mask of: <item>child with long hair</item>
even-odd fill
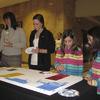
[[[56,52],[55,63],[55,67],[58,72],[62,74],[75,75],[81,76],[83,71],[83,56],[81,48],[76,45],[76,42],[75,33],[70,29],[63,32],[62,40],[61,45],[61,46]]]
[[[88,42],[90,45],[92,49],[92,66],[88,73],[85,77],[85,79],[86,79],[88,84],[93,86],[97,86],[97,94],[99,94],[100,96],[100,27],[97,26],[92,28],[88,31],[87,38],[88,38]]]

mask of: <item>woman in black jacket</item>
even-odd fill
[[[44,19],[42,15],[40,14],[36,14],[33,18],[34,29],[31,33],[29,43],[30,41],[30,47],[34,47],[32,50],[32,54],[29,55],[29,59],[28,60],[29,64],[29,68],[31,69],[35,69],[47,71],[50,70],[51,64],[51,53],[54,53],[55,49],[55,41],[52,33],[44,27]]]

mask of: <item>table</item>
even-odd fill
[[[61,89],[66,88],[73,85],[74,84],[80,82],[83,78],[80,76],[67,75],[63,75],[58,73],[56,73],[49,71],[44,71],[34,70],[22,68],[4,68],[6,67],[0,69],[0,80],[11,84],[17,86],[30,90],[31,90],[41,93],[48,95],[52,95],[56,93]]]
[[[80,92],[80,96],[68,98],[61,96],[57,93],[53,95],[49,96],[44,94],[39,93],[23,88],[17,86],[1,81],[0,82],[0,100],[100,100],[100,96],[97,96],[96,93],[96,87],[89,86],[86,82],[87,81],[84,80],[80,81],[80,82],[73,85],[68,88],[70,88],[78,90]]]

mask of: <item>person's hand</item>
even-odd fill
[[[60,65],[61,66],[57,66],[56,69],[58,72],[64,70],[64,66]]]
[[[33,48],[32,51],[34,53],[47,53],[47,50],[45,49],[41,49],[37,47],[35,48]]]
[[[83,78],[87,81],[89,78],[90,77],[85,77]]]
[[[36,47],[35,50],[33,47],[32,52],[35,53],[39,53],[39,48]]]
[[[9,42],[10,41],[5,41],[4,43],[4,47],[13,47],[13,43]]]
[[[84,77],[84,78],[90,86],[91,84],[92,86],[92,78],[90,77]]]
[[[87,80],[87,83],[90,85],[92,85],[92,79],[88,79],[90,80]]]
[[[39,53],[47,53],[47,50],[45,49],[39,49]]]

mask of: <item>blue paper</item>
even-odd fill
[[[17,82],[25,84],[27,83],[27,80],[16,78],[6,78],[6,79]]]
[[[56,82],[52,82],[50,83],[45,83],[42,85],[37,88],[39,88],[50,91],[58,88],[64,85],[65,84],[60,84]]]

